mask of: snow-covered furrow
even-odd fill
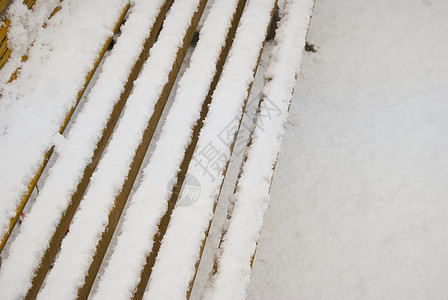
[[[88,96],[86,104],[75,121],[66,139],[60,137],[60,143],[56,146],[57,159],[40,191],[35,204],[22,223],[19,234],[10,247],[9,256],[3,261],[0,273],[0,292],[1,298],[12,299],[16,294],[20,298],[29,290],[31,282],[52,237],[60,221],[62,215],[66,215],[67,208],[71,204],[72,196],[82,178],[86,166],[90,163],[101,136],[121,95],[124,91],[125,85],[136,62],[141,55],[141,50],[149,37],[150,33],[157,33],[158,28],[152,29],[155,20],[163,17],[161,10],[162,5],[168,6],[165,0],[151,1],[135,0],[132,6],[125,25],[121,27],[121,33],[110,55],[104,62],[101,73],[95,85]]]
[[[9,48],[12,49],[11,54],[6,63],[1,70],[0,75],[0,86],[4,86],[9,80],[11,75],[21,64],[23,55],[25,55],[36,38],[44,33],[40,32],[44,30],[43,26],[54,10],[59,4],[61,0],[51,0],[47,1],[38,1],[33,5],[33,9],[28,9],[27,5],[22,1],[12,1],[7,10],[5,16],[11,22],[8,31]],[[0,88],[0,94],[2,94],[2,88]]]
[[[127,8],[127,1],[119,0],[108,1],[104,0],[92,2],[87,0],[79,1],[68,0],[63,2],[61,11],[52,18],[45,31],[41,33],[30,51],[28,60],[23,64],[19,78],[3,87],[0,103],[0,181],[0,233],[2,237],[8,232],[10,220],[16,215],[16,210],[21,203],[22,197],[28,189],[29,184],[36,175],[42,164],[43,159],[54,143],[54,139],[58,136],[62,125],[66,124],[67,120],[80,98],[92,73],[105,49],[105,45],[119,24]]]
[[[271,182],[284,131],[284,124],[287,119],[289,107],[296,81],[305,44],[305,39],[314,1],[310,0],[287,0],[283,11],[283,15],[275,39],[276,44],[272,54],[271,61],[265,74],[266,83],[263,89],[263,97],[261,101],[254,131],[251,137],[251,144],[246,154],[246,159],[233,198],[235,203],[230,215],[230,223],[221,245],[221,254],[218,265],[217,273],[213,276],[211,289],[205,293],[205,299],[246,299],[246,289],[250,279],[251,263],[263,221],[263,217],[267,207]]]
[[[151,156],[150,161],[144,172],[144,177],[135,195],[130,201],[130,205],[126,213],[121,233],[111,258],[100,281],[98,291],[94,299],[129,299],[140,280],[140,276],[153,245],[153,238],[141,238],[155,236],[160,220],[167,210],[167,202],[178,171],[186,150],[192,138],[193,128],[201,115],[201,109],[206,98],[214,78],[222,71],[217,69],[217,61],[223,62],[225,58],[222,54],[225,44],[231,42],[232,38],[228,36],[229,31],[236,28],[238,21],[236,14],[240,16],[245,1],[231,0],[217,0],[212,7],[201,31],[199,41],[192,55],[189,66],[180,81],[174,103],[169,112],[154,152]]]
[[[174,81],[184,53],[190,42],[184,35],[192,36],[206,2],[197,0],[176,0],[169,11],[161,32],[139,77],[136,81],[134,89],[128,101],[123,114],[102,159],[92,177],[89,189],[83,199],[70,227],[70,231],[62,242],[60,253],[39,294],[37,299],[47,299],[76,298],[80,290],[85,286],[87,273],[95,263],[100,263],[103,256],[97,256],[98,245],[105,241],[103,237],[105,233],[112,234],[114,228],[109,221],[109,216],[114,210],[116,206],[121,206],[126,199],[116,202],[120,197],[129,172],[135,165],[135,156],[143,142],[151,138],[150,133],[152,116],[156,109],[161,110],[164,104],[155,106],[167,95]],[[110,239],[105,242],[106,248]],[[116,217],[120,216],[121,210]]]
[[[251,0],[247,3],[231,49],[220,80],[213,94],[211,105],[199,137],[198,143],[188,170],[187,176],[196,185],[183,187],[191,193],[190,203],[184,203],[174,209],[168,229],[163,239],[157,260],[152,271],[151,279],[145,294],[145,299],[179,299],[188,296],[188,292],[195,275],[195,266],[200,258],[201,248],[213,213],[215,201],[219,194],[225,171],[232,149],[233,142],[238,129],[247,97],[251,86],[276,1],[272,0]]]

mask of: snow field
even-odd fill
[[[5,298],[12,299],[16,293],[21,297],[29,290],[31,282],[52,237],[60,221],[61,217],[66,211],[78,184],[82,179],[85,168],[90,162],[95,150],[112,112],[122,93],[129,75],[137,60],[163,4],[163,0],[148,2],[139,0],[135,0],[130,11],[128,18],[114,47],[110,56],[106,59],[98,80],[88,96],[86,104],[69,131],[66,139],[61,136],[56,147],[57,159],[40,191],[35,204],[20,228],[20,233],[12,243],[7,259],[3,261],[0,273],[0,294]]]
[[[271,190],[271,198],[258,245],[248,291],[248,299],[396,299],[425,300],[446,299],[448,294],[448,200],[448,141],[447,136],[448,82],[448,2],[441,0],[424,1],[382,0],[373,2],[353,0],[343,1],[317,0],[307,41],[316,46],[317,53],[305,52],[287,124]]]
[[[46,29],[34,44],[30,51],[28,60],[23,64],[19,78],[3,87],[3,96],[0,102],[0,161],[1,179],[0,192],[3,201],[0,202],[0,233],[2,237],[9,234],[8,227],[11,219],[17,214],[16,210],[22,202],[26,202],[29,194],[25,194],[29,185],[42,165],[43,159],[54,144],[54,140],[79,100],[98,61],[98,56],[102,54],[107,40],[112,36],[114,28],[118,26],[127,6],[123,1],[116,0],[105,3],[98,1],[91,7],[85,3],[68,1],[64,2],[61,11],[51,19]],[[98,18],[94,15],[100,11],[104,18]],[[85,53],[85,55],[75,55],[79,53]],[[101,6],[107,6],[106,10]]]
[[[246,299],[246,289],[250,279],[251,263],[263,222],[263,217],[267,207],[271,182],[281,142],[291,100],[302,56],[307,31],[314,0],[287,0],[283,11],[283,15],[275,36],[276,45],[273,50],[272,59],[265,73],[265,84],[254,131],[251,137],[251,144],[247,152],[241,175],[236,188],[236,192],[233,196],[234,209],[229,213],[230,223],[221,243],[221,255],[219,259],[217,273],[213,276],[211,289],[204,294],[206,299]]]
[[[167,232],[163,239],[159,254],[151,275],[151,279],[145,294],[145,299],[159,299],[163,297],[172,299],[183,298],[187,295],[195,275],[195,266],[200,257],[201,247],[210,221],[213,215],[213,206],[218,195],[234,139],[255,72],[275,3],[271,0],[252,0],[247,3],[231,49],[219,82],[213,94],[211,105],[199,137],[198,143],[188,170],[187,176],[192,176],[200,182],[200,196],[191,206],[176,207],[173,212]],[[210,147],[220,155],[213,163],[204,167],[201,163],[201,158],[205,147]]]
[[[137,149],[141,143],[148,122],[153,114],[155,105],[170,82],[176,74],[172,72],[173,65],[179,64],[175,61],[183,58],[177,53],[189,45],[183,45],[185,33],[194,31],[194,25],[190,25],[191,21],[199,18],[206,1],[176,0],[169,11],[157,41],[151,49],[150,56],[136,82],[123,114],[108,146],[105,153],[92,177],[89,189],[83,199],[70,227],[70,231],[62,243],[60,254],[48,276],[45,284],[38,295],[39,299],[58,298],[76,298],[78,289],[82,287],[91,263],[94,258],[97,245],[108,224],[108,217],[115,204],[115,200],[121,189],[131,167]]]
[[[130,201],[130,205],[125,215],[122,230],[113,253],[99,284],[98,293],[92,298],[97,299],[121,299],[130,298],[133,291],[141,279],[140,275],[153,245],[152,237],[156,235],[160,220],[167,210],[167,202],[179,168],[192,137],[193,128],[200,116],[202,105],[206,98],[213,80],[217,72],[216,66],[225,45],[228,41],[227,36],[232,27],[232,19],[238,10],[242,10],[243,1],[218,0],[213,4],[200,33],[200,38],[192,55],[188,69],[180,80],[174,103],[169,112],[155,149],[150,158],[149,164],[145,167],[143,180],[134,196]],[[116,274],[123,274],[119,278]]]

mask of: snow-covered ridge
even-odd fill
[[[178,206],[174,209],[168,229],[163,239],[157,260],[153,269],[151,279],[145,294],[145,299],[158,299],[163,298],[178,299],[186,296],[196,272],[195,265],[200,257],[201,247],[210,221],[213,215],[213,208],[221,186],[226,166],[231,153],[231,149],[243,111],[242,110],[253,80],[255,72],[276,1],[272,0],[252,0],[247,2],[231,49],[219,82],[213,94],[211,105],[199,137],[198,143],[188,170],[187,176],[193,176],[200,184],[200,194],[196,202],[186,207]],[[206,162],[203,155],[212,150],[216,159],[212,162]]]
[[[75,121],[66,139],[62,138],[57,148],[57,159],[40,191],[35,204],[22,223],[19,234],[12,244],[9,250],[9,255],[3,263],[0,272],[0,294],[7,298],[14,298],[12,293],[19,293],[21,297],[28,291],[33,275],[38,267],[44,253],[48,247],[48,243],[60,221],[61,217],[70,203],[72,195],[83,175],[84,169],[91,159],[97,144],[101,137],[100,133],[104,130],[114,107],[120,97],[129,74],[140,54],[142,48],[158,15],[164,0],[154,1],[149,2],[140,0],[135,0],[125,24],[121,29],[121,33],[109,57],[105,60],[99,77],[87,98],[87,102]]]
[[[275,37],[276,44],[272,54],[272,59],[265,74],[266,81],[254,131],[251,138],[251,144],[246,154],[246,159],[236,188],[236,192],[233,196],[235,204],[230,216],[230,224],[220,247],[222,251],[219,260],[217,273],[213,276],[212,289],[205,294],[207,299],[246,299],[246,289],[250,279],[251,264],[269,197],[269,192],[275,166],[283,135],[284,125],[287,119],[289,106],[291,101],[302,56],[307,31],[314,0],[287,0],[283,11],[283,15]]]
[[[170,110],[160,137],[148,165],[144,171],[144,177],[140,186],[130,203],[119,239],[105,272],[101,279],[95,299],[121,299],[130,298],[135,287],[139,282],[141,272],[153,245],[153,238],[142,239],[143,236],[148,237],[156,236],[157,226],[166,210],[169,193],[177,173],[187,147],[191,140],[193,128],[200,116],[202,104],[209,92],[210,85],[217,71],[216,64],[224,47],[228,33],[231,28],[232,19],[241,1],[233,0],[219,0],[214,3],[201,31],[199,41],[190,60],[190,65],[180,80],[174,103]],[[117,278],[116,274],[124,275]]]
[[[120,192],[130,169],[137,149],[142,141],[145,130],[165,87],[169,85],[169,74],[177,61],[179,49],[189,46],[183,44],[185,35],[190,29],[191,23],[200,12],[206,1],[192,0],[176,0],[169,11],[157,41],[151,49],[150,54],[130,96],[124,111],[105,153],[92,177],[90,186],[74,218],[69,232],[61,244],[61,251],[40,292],[38,298],[43,299],[76,298],[78,290],[83,286],[87,272],[96,253],[96,246],[101,239],[108,223],[108,217],[114,206],[116,197]],[[59,288],[64,285],[64,289]]]
[[[58,134],[67,117],[77,102],[86,84],[86,76],[91,72],[98,60],[99,53],[103,50],[106,42],[112,35],[127,7],[127,2],[121,0],[97,1],[93,4],[88,1],[74,1],[68,0],[63,2],[61,11],[50,20],[47,27],[39,36],[30,51],[28,60],[22,65],[21,74],[16,80],[3,86],[0,108],[0,177],[0,233],[2,237],[8,230],[9,221],[16,215],[16,210],[29,184],[41,166],[44,156],[54,143],[54,139]]]

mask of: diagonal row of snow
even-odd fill
[[[211,219],[213,215],[214,205],[218,196],[239,124],[243,113],[243,109],[252,83],[276,0],[249,0],[246,5],[231,49],[219,82],[212,96],[212,102],[199,137],[198,143],[188,170],[187,177],[194,178],[200,185],[193,194],[196,201],[189,206],[178,206],[174,209],[168,229],[164,237],[145,295],[145,299],[177,299],[184,298],[194,278],[196,270],[195,265],[200,258],[201,248]],[[146,173],[146,180],[156,180],[160,186],[166,187],[168,178],[158,179],[152,173]],[[196,194],[200,187],[200,195]],[[163,199],[169,198],[165,195]]]
[[[272,59],[265,74],[266,83],[263,89],[263,96],[254,131],[251,138],[251,145],[246,154],[246,160],[234,195],[235,203],[231,216],[230,223],[221,245],[222,253],[219,260],[218,269],[212,280],[212,286],[206,295],[206,299],[245,299],[247,286],[250,279],[251,261],[255,251],[264,216],[268,203],[270,186],[283,135],[284,125],[287,119],[289,107],[302,58],[307,30],[314,1],[310,0],[287,0],[284,9],[284,13],[275,37],[276,46],[273,50]]]
[[[137,148],[140,144],[145,130],[168,79],[179,49],[183,44],[185,34],[202,1],[196,0],[176,0],[168,13],[162,30],[139,77],[135,82],[134,89],[128,100],[123,115],[120,120],[104,155],[91,179],[90,186],[82,201],[70,227],[70,231],[62,242],[60,253],[38,296],[39,299],[49,299],[76,298],[78,290],[83,284],[92,259],[95,254],[97,244],[108,223],[108,216],[114,205],[115,199],[125,181]]]
[[[15,214],[22,197],[40,166],[45,153],[50,149],[67,115],[76,103],[78,94],[84,87],[87,75],[92,69],[106,41],[112,34],[117,22],[127,6],[127,0],[98,0],[93,3],[87,0],[67,0],[62,3],[62,9],[49,23],[48,27],[40,34],[30,51],[28,61],[22,65],[20,78],[4,86],[2,92],[3,96],[0,100],[0,202],[0,237],[7,232],[10,220]]]
[[[3,261],[0,273],[0,292],[1,298],[10,299],[23,297],[30,287],[32,278],[48,246],[48,242],[54,233],[62,215],[70,203],[71,197],[82,177],[85,168],[91,160],[97,144],[115,105],[119,99],[129,75],[136,61],[156,19],[164,0],[153,1],[135,0],[130,11],[128,18],[110,55],[102,66],[102,72],[88,96],[87,101],[74,123],[66,139],[62,139],[56,149],[58,156],[37,198],[34,206],[21,225],[19,234],[11,244],[9,256]]]
[[[191,141],[193,128],[200,116],[202,105],[209,91],[210,86],[217,71],[216,64],[225,45],[227,34],[231,28],[231,22],[237,8],[239,0],[217,0],[212,7],[200,33],[200,38],[190,60],[190,65],[179,82],[178,88],[174,103],[170,110],[155,149],[146,168],[142,182],[132,199],[125,216],[121,234],[110,260],[100,281],[95,299],[129,299],[140,280],[140,275],[153,245],[153,238],[157,231],[157,226],[167,209],[167,203],[172,186],[187,147]]]

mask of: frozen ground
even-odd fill
[[[448,130],[448,2],[443,0],[345,1],[318,0],[314,11],[308,41],[316,46],[317,53],[309,52],[305,54],[272,188],[270,208],[267,213],[255,259],[248,299],[448,299],[448,283]]]

